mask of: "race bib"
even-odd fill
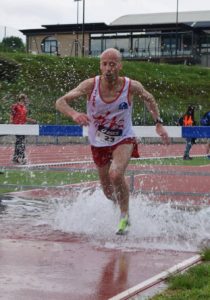
[[[100,142],[104,142],[108,144],[112,144],[116,142],[121,138],[122,134],[122,130],[120,129],[112,129],[106,128],[102,126],[99,126],[97,131],[96,132],[96,141]]]

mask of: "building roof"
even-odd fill
[[[43,28],[35,29],[27,29],[19,30],[24,34],[31,33],[29,34],[44,33],[63,32],[81,32],[83,29],[83,24],[81,23],[75,24],[58,24],[46,25],[42,25]],[[89,32],[106,31],[109,27],[107,24],[103,23],[85,23],[84,26],[84,30],[85,32]]]
[[[192,12],[178,12],[178,23],[177,20],[177,16],[176,12],[163,13],[143,14],[126,15],[120,17],[114,21],[109,25],[102,23],[68,24],[62,24],[42,25],[43,28],[35,29],[25,29],[19,31],[26,35],[47,34],[53,34],[61,32],[64,33],[69,33],[82,32],[83,30],[87,33],[109,33],[118,32],[145,31],[149,32],[154,31],[171,31],[175,30],[188,29],[205,30],[210,29],[210,11],[196,11]]]
[[[209,29],[210,27],[210,21],[200,21],[202,22],[198,21],[200,22],[192,22],[184,23],[194,28],[205,29]]]
[[[104,33],[114,33],[118,32],[121,33],[141,31],[149,32],[160,31],[165,31],[163,32],[185,29],[190,29],[190,25],[179,23],[177,27],[175,23],[158,24],[128,25],[107,25],[104,23],[85,23],[84,26],[84,32],[89,33],[101,34]],[[20,30],[23,34],[28,35],[35,35],[40,34],[45,35],[49,35],[57,33],[70,33],[74,34],[77,32],[81,33],[83,30],[83,24],[74,24],[42,25],[46,28],[32,29],[26,29]]]
[[[113,21],[110,25],[120,25],[149,24],[153,24],[176,23],[177,19],[177,15],[178,17],[178,22],[181,23],[204,21],[210,21],[210,11],[190,11],[188,12],[176,12],[159,13],[145,14],[135,14],[125,15],[120,17]]]

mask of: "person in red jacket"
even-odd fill
[[[24,94],[20,94],[18,97],[18,102],[12,105],[11,109],[10,122],[10,123],[15,124],[21,125],[22,124],[26,124],[27,122],[36,124],[35,123],[37,122],[34,119],[27,117],[28,111],[28,106],[30,102],[29,98]],[[25,136],[23,135],[16,135],[15,150],[14,148],[13,162],[16,163],[24,164],[26,163],[25,150]]]
[[[195,107],[190,105],[187,110],[187,111],[181,119],[180,117],[179,125],[184,126],[192,126],[196,125],[195,119],[194,116]],[[186,144],[184,153],[183,158],[185,160],[190,160],[193,158],[191,157],[190,156],[190,151],[192,147],[193,144],[195,144],[195,138],[186,138]]]

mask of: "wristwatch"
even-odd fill
[[[159,123],[159,124],[163,124],[163,119],[159,117],[155,120],[155,125]]]

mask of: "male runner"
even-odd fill
[[[122,68],[121,53],[115,49],[111,48],[105,50],[100,57],[100,64],[101,76],[97,76],[83,81],[76,87],[60,98],[56,102],[56,108],[65,115],[71,118],[79,125],[88,126],[88,134],[94,161],[97,167],[103,191],[107,198],[119,204],[121,213],[117,231],[117,234],[122,234],[126,231],[129,224],[129,189],[125,179],[125,172],[131,157],[138,157],[137,143],[134,132],[132,128],[132,103],[134,94],[138,96],[140,100],[143,100],[152,116],[156,125],[156,131],[161,137],[165,144],[169,144],[169,138],[167,133],[162,124],[157,104],[153,96],[148,92],[144,88],[140,82],[125,77],[121,77],[119,73]],[[87,113],[81,113],[72,108],[69,104],[71,101],[85,95],[87,98]]]

